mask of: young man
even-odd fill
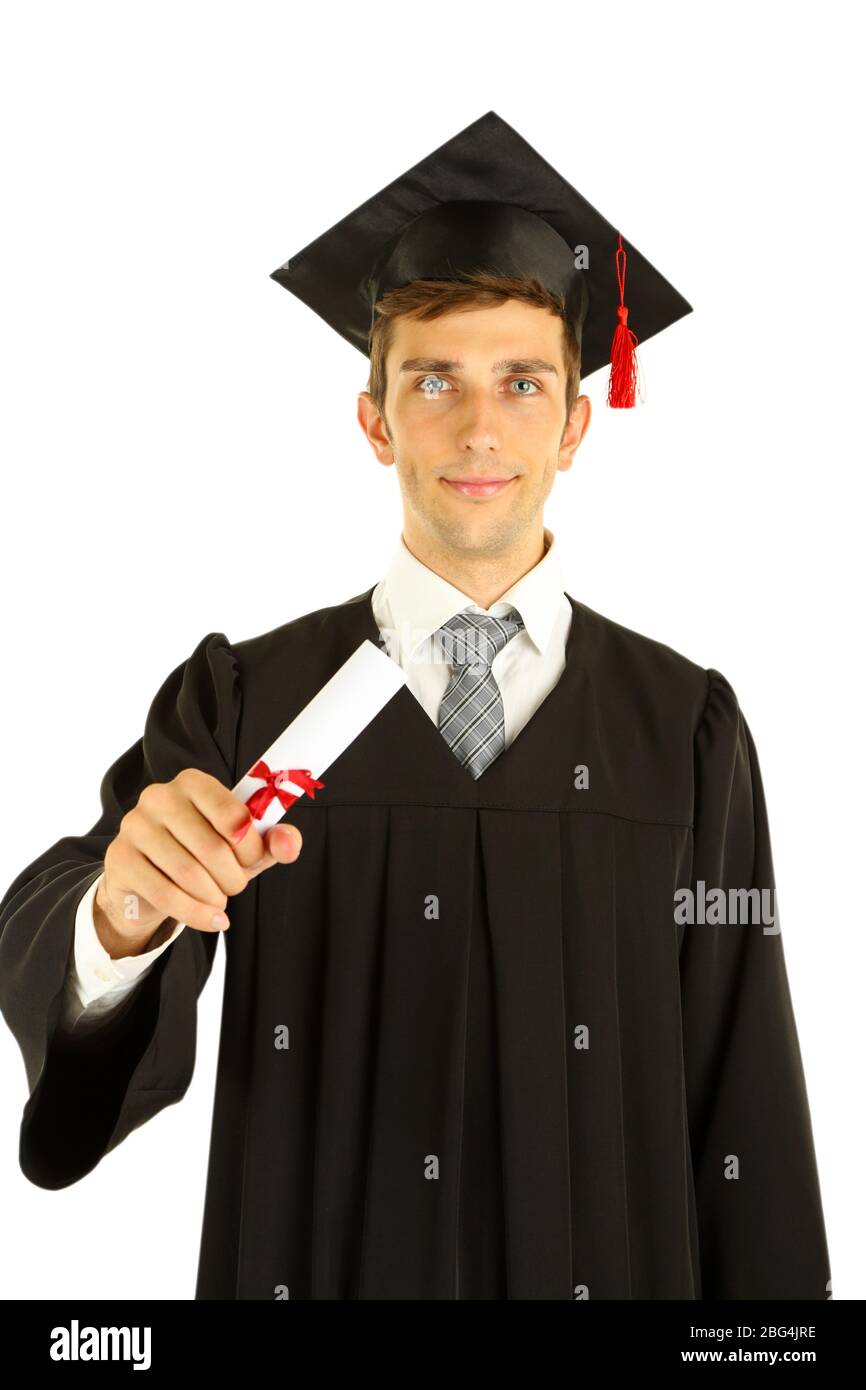
[[[396,467],[403,503],[403,530],[384,579],[355,597],[239,643],[209,633],[156,693],[142,737],[104,775],[101,818],[87,836],[62,839],[18,876],[0,906],[0,1005],[23,1050],[31,1092],[22,1123],[20,1166],[31,1181],[52,1189],[78,1180],[135,1127],[183,1096],[193,1071],[196,1001],[214,961],[221,908],[228,907],[223,1019],[197,1299],[826,1299],[830,1275],[808,1105],[779,932],[772,918],[729,911],[774,889],[770,846],[757,755],[726,678],[593,612],[564,592],[555,542],[542,514],[557,473],[570,467],[591,415],[578,381],[608,354],[617,292],[614,230],[491,112],[274,273],[372,358],[358,419],[380,463]],[[384,643],[408,682],[328,770],[326,789],[261,838],[231,786],[365,638]],[[683,299],[631,249],[635,311],[645,313],[649,335],[689,310]],[[131,893],[141,909],[132,923],[122,909]],[[589,250],[589,268],[575,266],[577,243]]]

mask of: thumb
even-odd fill
[[[298,858],[302,844],[302,837],[298,828],[287,823],[280,823],[269,830],[264,837],[265,852],[262,858],[247,869],[248,881],[276,863],[291,863]]]

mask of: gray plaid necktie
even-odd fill
[[[449,663],[454,667],[439,709],[438,728],[461,763],[476,780],[504,748],[504,712],[501,694],[491,670],[493,659],[524,626],[521,615],[514,609],[509,616],[499,618],[483,613],[465,610],[455,615],[438,629],[437,635]]]

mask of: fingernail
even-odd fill
[[[229,926],[229,920],[226,914],[220,911],[214,914],[211,925],[214,930],[222,930]]]
[[[232,842],[235,844],[239,843],[247,832],[253,822],[251,817],[232,835]]]

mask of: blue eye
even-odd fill
[[[534,389],[531,392],[521,391],[515,394],[534,394],[540,389],[536,383],[528,379],[523,378],[521,379],[517,379],[510,384],[513,386],[521,384],[530,386]]]
[[[441,394],[441,387],[450,388],[449,384],[440,377],[430,374],[420,380],[417,384],[417,389],[423,389],[425,395],[429,398],[433,398]],[[430,383],[438,383],[436,390]]]

